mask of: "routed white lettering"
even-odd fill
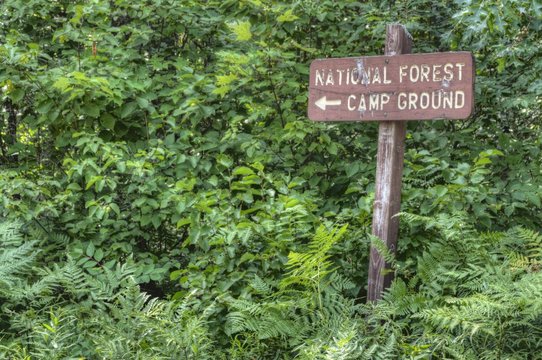
[[[456,91],[455,94],[454,101],[454,105],[455,109],[459,109],[464,107],[465,103],[465,95],[463,91]]]
[[[459,70],[458,75],[459,80],[462,80],[462,73],[463,67],[466,65],[463,63],[456,63],[455,65],[457,66]]]
[[[441,96],[442,92],[440,91],[433,91],[431,95],[431,107],[434,109],[439,109],[441,106],[442,98]],[[436,101],[436,100],[438,100],[437,104]]]
[[[329,70],[325,84],[326,86],[330,85],[334,85],[334,80],[332,70]]]
[[[374,70],[374,72],[372,81],[373,85],[375,83],[381,83],[380,72],[378,67],[377,66]]]
[[[408,66],[406,65],[401,65],[399,68],[400,83],[404,82],[403,81],[403,77],[405,76],[408,76],[408,73],[402,71],[408,69]]]
[[[366,105],[365,97],[366,96],[362,95],[360,97],[359,107],[358,105],[358,111],[363,111],[363,112],[367,110]]]
[[[384,105],[389,103],[390,99],[390,97],[389,95],[385,93],[381,93],[380,98],[380,110],[383,110]]]
[[[434,82],[437,82],[442,80],[440,76],[441,72],[440,68],[443,66],[439,64],[440,65],[435,64],[434,66],[433,64],[433,74],[432,78]]]
[[[370,67],[367,69],[363,69],[361,73],[362,75],[362,77],[361,84],[365,85],[369,85],[371,82],[372,67],[371,69]]]
[[[354,101],[356,100],[356,96],[354,95],[349,95],[347,104],[348,108],[350,111],[354,111],[356,109],[355,104],[353,107],[351,104],[351,100]]]
[[[403,92],[399,93],[397,98],[398,100],[398,109],[401,110],[405,110],[407,106],[407,94]]]
[[[324,86],[324,81],[322,73],[318,70],[316,70],[315,85],[316,86],[318,86],[320,81],[320,85]],[[324,72],[324,70],[320,70],[323,72]]]
[[[397,110],[424,110],[431,109],[435,110],[444,109],[460,109],[466,107],[466,97],[465,92],[461,90],[455,91],[450,91],[446,92],[442,90],[437,90],[430,92],[423,92],[419,93],[411,92],[400,92],[397,96]],[[383,110],[384,105],[388,103],[390,98],[388,94],[381,94],[380,101],[380,110]],[[372,103],[373,99],[371,96],[371,102],[370,109],[372,110],[377,103]]]
[[[336,70],[339,75],[339,86],[342,85],[343,74],[345,70],[343,69],[338,69]]]
[[[429,82],[430,66],[426,64],[422,64],[421,67],[421,80],[422,82],[425,81]]]
[[[443,78],[445,78],[443,79],[449,81],[453,80],[453,64],[449,63],[448,63],[446,64],[445,64],[443,69],[445,74]]]
[[[416,104],[418,99],[418,95],[415,93],[409,93],[409,102],[408,100],[409,106],[409,110],[412,109],[417,109],[417,104]]]
[[[444,109],[448,108],[452,109],[453,107],[453,92],[441,92],[443,100],[442,108]]]
[[[419,80],[420,72],[418,65],[412,65],[410,68],[409,74],[410,78],[410,81],[413,83],[417,82]],[[415,71],[415,72],[413,71],[414,69]]]
[[[381,93],[377,94],[367,94],[367,100],[364,93],[359,96],[359,101],[356,108],[357,95],[352,94],[348,96],[347,102],[347,106],[349,111],[356,111],[354,110],[363,111],[378,111],[378,110],[382,111],[385,105],[389,103],[392,97],[387,93]],[[368,106],[366,105],[368,101]]]
[[[369,110],[378,110],[379,106],[379,95],[377,94],[370,94],[369,99]]]
[[[359,83],[360,77],[357,69],[352,69],[351,74],[351,83],[354,84],[354,85]]]
[[[426,109],[429,107],[430,103],[430,98],[429,93],[425,92],[422,92],[420,95],[419,104],[421,109]]]
[[[391,80],[387,79],[387,68],[385,65],[383,68],[383,83],[386,84],[390,84],[391,82]]]

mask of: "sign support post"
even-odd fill
[[[373,213],[372,234],[382,240],[391,253],[395,253],[399,227],[399,219],[395,216],[400,210],[401,186],[401,180],[403,168],[404,148],[406,133],[406,121],[380,121],[379,126],[375,195]],[[371,247],[370,256],[367,301],[372,302],[381,298],[383,290],[388,287],[393,279],[393,273],[386,273],[389,269],[382,256],[375,247]],[[392,24],[386,26],[386,40],[385,55],[391,55],[406,54],[411,52],[412,42],[403,25]]]

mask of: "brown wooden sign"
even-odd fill
[[[433,53],[323,59],[311,62],[310,74],[308,117],[315,121],[362,121],[387,120],[463,119],[469,117],[473,110],[474,98],[474,70],[472,54],[468,52],[447,52],[443,53]]]

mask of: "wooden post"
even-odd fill
[[[399,227],[399,219],[393,216],[400,212],[401,184],[404,156],[404,147],[406,132],[406,121],[380,121],[379,128],[376,180],[372,233],[383,241],[391,252],[395,254]],[[372,247],[370,253],[367,301],[372,302],[380,299],[384,290],[390,285],[393,279],[393,273],[385,273],[390,268],[376,248]],[[387,25],[386,32],[386,40],[385,55],[394,55],[411,53],[412,42],[409,35],[404,26],[397,24]]]

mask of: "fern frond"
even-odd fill
[[[29,241],[16,247],[10,248],[0,248],[0,291],[4,288],[10,288],[17,280],[16,275],[25,271],[34,260],[36,251],[34,250],[35,241]],[[2,244],[14,244],[17,242],[15,241],[8,240]]]
[[[23,242],[23,238],[19,230],[21,226],[21,223],[14,221],[0,221],[0,248],[12,248],[20,246]]]
[[[542,262],[542,234],[535,231],[529,229],[525,229],[521,227],[516,227],[509,232],[509,234],[518,238],[521,239],[526,248],[525,251],[525,255],[530,259],[534,260],[538,262]]]
[[[346,231],[347,227],[335,228],[330,231],[326,231],[325,227],[321,226],[317,230],[315,235],[310,243],[306,252],[302,253],[291,252],[288,257],[289,259],[286,266],[289,271],[288,275],[280,282],[280,288],[283,289],[296,284],[311,287],[317,286],[320,281],[332,271],[329,251],[342,237]]]
[[[385,261],[387,263],[393,268],[396,266],[396,260],[395,255],[387,246],[382,239],[378,238],[378,237],[371,234],[370,233],[369,237],[371,244],[371,246],[375,248]]]
[[[271,285],[270,285],[265,281],[259,277],[260,276],[255,275],[253,280],[251,281],[250,286],[255,290],[256,294],[265,295],[269,295],[271,294],[273,289]]]

